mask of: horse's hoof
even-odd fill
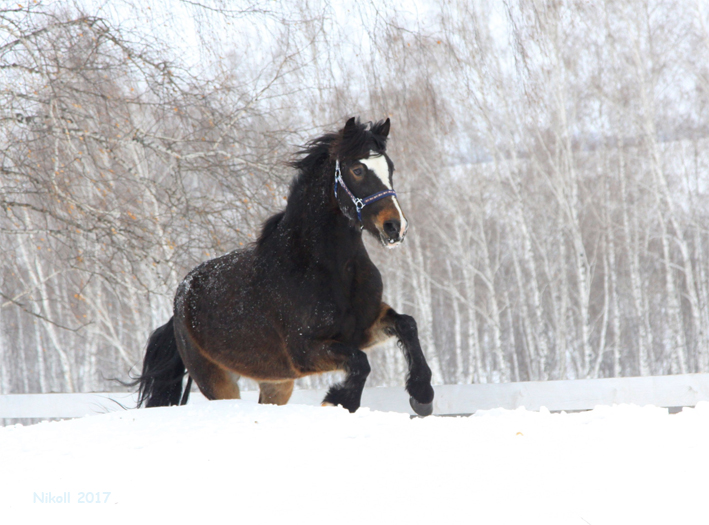
[[[433,403],[420,403],[416,401],[413,397],[410,397],[410,404],[413,410],[420,416],[428,416],[432,414],[433,410]]]

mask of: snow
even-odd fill
[[[38,523],[44,518],[73,523],[250,523],[406,523],[559,524],[706,523],[709,470],[709,403],[703,402],[674,416],[655,406],[620,405],[571,414],[498,409],[479,412],[470,417],[434,417],[413,420],[406,414],[361,409],[352,415],[342,409],[299,405],[263,406],[244,400],[213,402],[176,407],[123,411],[65,421],[0,428],[0,504],[4,523]],[[77,503],[81,492],[111,492],[106,503]],[[32,501],[50,491],[53,497],[69,492],[69,503],[41,503]]]

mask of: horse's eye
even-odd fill
[[[352,171],[355,176],[360,177],[362,176],[364,172],[362,168],[360,167],[356,167],[358,168],[354,168]]]

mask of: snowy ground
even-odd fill
[[[408,415],[361,410],[353,415],[341,409],[293,405],[284,407],[260,406],[248,401],[218,401],[190,406],[127,411],[60,422],[0,428],[0,523],[133,523],[288,523],[371,523],[590,524],[709,524],[709,402],[670,416],[665,409],[624,405],[574,414],[495,410],[479,412],[473,417],[410,419]],[[70,502],[58,502],[68,493]]]

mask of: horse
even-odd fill
[[[434,394],[430,370],[420,345],[415,318],[399,313],[382,301],[383,285],[381,274],[370,258],[362,240],[364,230],[389,249],[402,243],[409,227],[393,187],[394,164],[385,151],[391,120],[363,124],[353,116],[340,131],[325,134],[304,145],[290,164],[296,170],[285,209],[266,220],[255,244],[207,261],[193,269],[179,285],[174,300],[174,316],[151,334],[139,379],[138,408],[186,404],[192,379],[208,399],[240,399],[238,380],[243,376],[259,382],[259,403],[282,405],[288,403],[296,378],[332,371],[345,371],[345,380],[329,389],[322,404],[340,406],[354,413],[360,406],[362,393],[370,368],[366,351],[395,336],[408,364],[406,387],[412,408],[419,416],[431,415]],[[185,373],[189,376],[183,394],[182,385]]]

